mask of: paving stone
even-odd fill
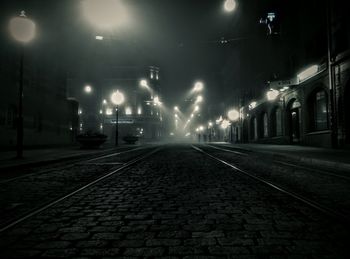
[[[140,256],[144,257],[153,256],[160,256],[164,254],[165,250],[164,248],[160,247],[155,247],[153,248],[127,248],[124,253],[124,255],[129,256]]]
[[[81,250],[80,254],[84,256],[102,257],[109,256],[115,256],[119,255],[120,251],[120,249],[116,248],[95,248],[91,249],[85,248]]]

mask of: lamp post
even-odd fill
[[[17,17],[12,18],[9,23],[9,29],[11,34],[14,39],[20,43],[20,57],[19,80],[18,103],[17,131],[17,158],[23,158],[23,77],[24,55],[24,45],[29,42],[34,38],[35,34],[35,23],[31,20],[27,18],[24,11],[21,11],[21,14]]]
[[[123,94],[117,90],[116,92],[112,93],[111,98],[112,103],[116,105],[116,123],[115,140],[115,146],[118,146],[119,131],[118,126],[119,114],[119,105],[120,105],[124,102],[125,98]]]

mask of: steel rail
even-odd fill
[[[343,175],[329,172],[329,171],[321,169],[311,168],[305,166],[293,164],[286,162],[274,159],[271,159],[273,162],[278,164],[287,166],[301,169],[309,171],[322,175],[330,176],[335,177],[348,181],[350,181],[350,177]],[[239,152],[240,151],[234,151],[230,149],[222,148],[214,146],[209,144],[207,146],[215,149],[228,152],[238,154],[236,155],[248,156],[248,154]]]
[[[150,147],[136,147],[138,148],[131,149],[124,151],[120,151],[112,153],[113,154],[102,155],[95,158],[90,158],[86,160],[83,158],[84,159],[79,159],[68,165],[66,165],[56,168],[52,169],[48,169],[37,172],[29,173],[25,174],[15,177],[9,178],[2,180],[0,180],[0,185],[3,184],[18,180],[35,175],[41,175],[43,174],[52,172],[56,170],[62,170],[71,168],[77,165],[82,165],[89,162],[114,156],[120,155],[134,151],[139,150],[146,149]]]
[[[145,155],[141,155],[138,157],[126,163],[120,167],[96,179],[85,185],[80,187],[74,191],[71,192],[46,204],[39,208],[33,210],[33,211],[29,212],[25,215],[9,223],[6,223],[6,225],[1,227],[0,229],[0,233],[1,233],[15,226],[32,217],[53,206],[65,200],[86,189],[92,186],[113,175],[149,157],[160,150],[160,148],[156,148],[156,149],[152,151]]]
[[[192,144],[192,148],[208,156],[214,160],[223,164],[238,172],[251,178],[258,182],[262,183],[270,187],[275,190],[276,190],[301,202],[316,210],[325,214],[331,217],[346,223],[346,224],[350,224],[350,218],[347,216],[323,205],[309,199],[303,196],[288,190],[277,184],[270,182],[241,169],[238,167],[215,156],[193,145]]]

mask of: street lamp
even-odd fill
[[[226,0],[224,4],[224,7],[225,11],[230,12],[234,11],[236,7],[236,3],[235,0]]]
[[[112,103],[116,105],[116,125],[115,138],[116,136],[115,142],[115,146],[118,146],[118,139],[119,135],[118,128],[118,119],[119,105],[120,105],[124,102],[125,98],[123,94],[117,90],[116,92],[112,93],[111,98]]]
[[[11,34],[13,38],[21,44],[20,51],[20,65],[19,78],[18,107],[17,130],[17,158],[23,158],[23,76],[24,54],[24,45],[32,40],[35,36],[36,27],[35,23],[31,20],[25,15],[25,11],[21,11],[21,14],[17,17],[12,18],[9,23],[9,29]]]
[[[88,94],[90,94],[92,91],[92,87],[90,85],[86,85],[84,88],[84,92]]]
[[[199,103],[203,101],[203,97],[201,96],[197,96],[196,101],[196,103]]]
[[[279,91],[277,90],[272,89],[270,90],[266,93],[266,98],[267,96],[268,101],[273,101],[278,97],[279,93]]]
[[[149,87],[148,84],[147,80],[143,79],[141,80],[140,81],[140,86],[147,88]]]
[[[193,91],[198,92],[202,90],[203,88],[203,83],[201,82],[196,82],[194,87],[193,90]]]

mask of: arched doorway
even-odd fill
[[[296,144],[300,143],[300,139],[301,135],[300,131],[301,129],[301,106],[300,102],[295,99],[290,102],[288,106],[287,113],[289,127],[289,131],[290,143],[292,144]]]

